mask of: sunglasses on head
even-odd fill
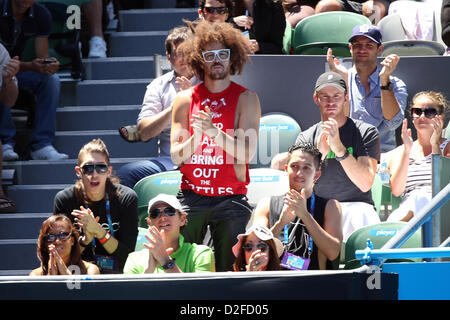
[[[168,216],[171,217],[175,215],[176,214],[176,210],[174,208],[170,207],[166,207],[164,208],[160,208],[154,209],[150,211],[150,218],[153,219],[159,218],[163,212]]]
[[[212,14],[215,12],[215,13],[220,14],[224,14],[228,13],[228,8],[226,7],[204,7],[204,9],[207,13]]]
[[[430,118],[430,119],[435,117],[439,114],[438,111],[434,108],[430,107],[428,108],[423,109],[419,108],[411,108],[411,115],[414,117],[420,117],[424,112],[425,116],[425,117]]]
[[[48,233],[45,235],[45,239],[50,242],[52,242],[56,241],[56,239],[63,241],[67,240],[71,235],[73,233],[69,232],[63,232],[56,234],[52,233]]]
[[[268,248],[268,245],[266,243],[262,242],[261,242],[256,245],[256,248],[262,251],[262,252],[266,252]],[[246,243],[248,244],[243,245],[243,249],[248,252],[249,252],[253,251],[254,245],[250,243]]]
[[[207,51],[202,52],[202,55],[205,62],[212,62],[214,61],[216,57],[218,57],[220,61],[228,61],[230,58],[230,49],[221,49],[217,50],[213,50]]]
[[[96,164],[87,164],[81,167],[82,173],[85,174],[89,175],[93,174],[94,170],[99,174],[103,174],[107,173],[108,169],[108,165],[103,163],[100,163]]]

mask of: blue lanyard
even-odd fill
[[[114,231],[112,223],[112,221],[110,213],[110,203],[109,196],[106,192],[105,198],[106,202],[105,205],[106,213],[106,217],[108,222],[109,228],[109,230],[112,236],[114,236]],[[96,244],[95,239],[94,237],[92,240],[92,245],[94,248]],[[88,209],[88,205],[86,204],[85,206],[87,210]]]
[[[310,213],[312,217],[314,217],[315,203],[315,196],[313,192],[311,196],[310,209]],[[284,242],[285,246],[289,241],[288,230],[288,225],[287,223],[284,227],[283,231],[284,237]],[[311,235],[309,235],[308,251],[310,255],[313,249],[313,240]]]

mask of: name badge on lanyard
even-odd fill
[[[286,252],[284,254],[280,265],[285,268],[293,270],[307,270],[309,266],[311,260],[310,259],[313,249],[313,240],[311,235],[309,235],[308,248],[308,258],[305,258]],[[284,240],[284,245],[287,245],[289,241],[289,237],[288,224],[284,226],[283,232]],[[312,217],[314,217],[315,201],[315,196],[312,192],[311,200],[310,213]]]

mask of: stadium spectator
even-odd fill
[[[362,0],[320,0],[316,6],[315,10],[317,14],[318,13],[333,11],[344,11],[351,12],[364,15],[369,18],[375,26],[382,18],[388,14],[389,6],[391,2],[396,0],[368,0],[370,1]]]
[[[249,36],[252,45],[251,49],[251,53],[262,54],[282,54],[283,38],[285,32],[286,22],[281,0],[239,0],[235,2],[233,18],[234,23],[240,28],[249,32]]]
[[[283,0],[282,4],[285,13],[286,21],[290,24],[292,28],[295,28],[298,23],[302,20],[307,17],[315,14],[315,8],[319,0]]]
[[[57,72],[60,64],[57,59],[49,57],[48,44],[48,37],[50,33],[52,20],[50,13],[45,7],[33,1],[9,0],[0,0],[0,38],[2,43],[8,51],[11,57],[21,57],[27,40],[35,36],[35,50],[36,58],[32,61],[21,61],[19,71],[16,76],[18,80],[18,87],[32,92],[36,95],[36,103],[31,141],[31,158],[35,160],[58,160],[67,159],[68,155],[57,152],[52,145],[55,134],[55,123],[56,111],[59,102],[60,82]],[[14,151],[16,128],[9,108],[0,103],[0,135],[3,145],[3,161],[10,161],[19,160],[19,155]]]
[[[128,258],[124,269],[124,273],[138,274],[145,273],[160,273],[215,272],[214,253],[208,246],[185,242],[183,236],[179,231],[187,224],[187,214],[182,208],[181,204],[174,195],[160,194],[149,201],[148,208],[148,216],[147,220],[149,227],[149,235],[145,236],[148,242],[143,245],[147,248],[136,252],[131,253]]]
[[[189,215],[190,221],[183,233],[187,241],[194,243],[202,243],[208,226],[210,227],[215,254],[216,267],[218,271],[231,271],[234,259],[231,249],[238,234],[243,233],[251,213],[251,208],[247,201],[246,194],[249,181],[249,163],[256,151],[261,110],[257,94],[231,81],[231,75],[240,74],[248,58],[246,46],[247,42],[241,32],[228,23],[210,23],[202,20],[195,29],[195,35],[181,45],[186,48],[188,64],[192,66],[197,76],[204,82],[190,89],[178,93],[173,106],[171,136],[171,155],[175,164],[181,167],[182,179],[178,198]]]
[[[375,127],[362,121],[349,118],[344,114],[344,105],[348,98],[345,81],[342,76],[334,72],[325,72],[317,79],[313,97],[320,110],[322,121],[314,125],[305,131],[301,132],[297,138],[296,143],[312,143],[317,147],[325,159],[322,167],[321,174],[314,187],[314,194],[320,197],[339,200],[342,210],[342,217],[343,239],[344,243],[354,230],[367,225],[379,223],[380,219],[375,210],[371,194],[371,189],[376,173],[377,163],[380,157],[380,145],[378,132]]]
[[[89,43],[89,51],[88,58],[106,58],[107,45],[104,39],[102,18],[103,16],[103,0],[92,0],[83,4],[82,8],[83,12],[86,17],[87,26],[89,33],[90,38]]]
[[[42,225],[38,239],[37,254],[42,266],[31,271],[30,276],[55,275],[72,275],[73,271],[76,274],[99,274],[99,270],[96,265],[82,260],[79,242],[79,234],[68,217],[62,214],[60,215],[54,215],[45,220]]]
[[[317,148],[309,144],[295,144],[288,150],[287,163],[284,168],[288,175],[290,190],[284,195],[265,198],[259,201],[255,210],[254,217],[255,221],[271,228],[272,232],[285,240],[286,251],[304,261],[308,261],[308,270],[329,269],[337,269],[339,263],[333,263],[339,256],[342,238],[341,215],[341,208],[338,201],[326,199],[314,194],[313,189],[314,184],[319,178],[321,174],[321,154]]]
[[[402,204],[388,216],[388,221],[408,221],[424,206],[430,201],[432,196],[431,183],[431,154],[437,154],[450,157],[450,146],[449,139],[441,138],[444,120],[444,115],[448,107],[446,99],[440,92],[427,91],[417,93],[413,98],[410,111],[414,126],[417,132],[417,138],[414,142],[411,136],[411,129],[407,129],[407,119],[403,120],[402,133],[402,137],[403,145],[398,147],[392,152],[388,166],[391,174],[390,184],[393,195],[402,197]]]
[[[81,149],[78,156],[78,165],[74,168],[79,179],[74,185],[58,192],[54,200],[54,214],[63,213],[78,225],[81,235],[80,244],[82,248],[82,258],[88,261],[94,261],[103,273],[121,273],[128,255],[135,247],[138,231],[137,195],[133,190],[125,186],[118,184],[118,179],[112,176],[112,168],[110,164],[109,152],[101,139],[96,139],[84,145]]]
[[[20,67],[20,62],[17,56],[11,59],[6,49],[0,43],[0,75],[1,73],[0,82],[0,104],[4,104],[4,107],[9,107],[15,104],[18,95],[17,80],[15,76],[18,72]],[[16,207],[14,202],[6,197],[4,193],[3,188],[1,185],[2,180],[1,176],[2,168],[2,145],[0,142],[0,213],[10,213],[16,211]]]
[[[199,8],[198,10],[199,18],[211,22],[226,22],[232,17],[234,5],[232,0],[199,0]]]
[[[118,176],[122,179],[122,183],[128,187],[133,188],[136,182],[145,177],[153,174],[168,170],[173,170],[176,166],[174,165],[170,156],[170,133],[172,110],[172,105],[177,92],[187,89],[193,84],[198,82],[194,76],[191,69],[187,64],[183,53],[179,48],[180,44],[186,40],[190,33],[188,27],[176,27],[170,31],[165,43],[167,57],[173,68],[173,70],[155,79],[148,85],[143,101],[142,108],[137,120],[138,125],[122,127],[119,130],[123,138],[130,142],[143,141],[147,141],[154,137],[159,137],[160,142],[159,146],[160,152],[160,156],[149,160],[143,160],[130,163],[121,167],[118,172]]]
[[[349,46],[353,61],[353,67],[347,71],[344,66],[340,65],[337,59],[333,57],[331,48],[327,53],[327,60],[330,70],[340,73],[347,81],[349,100],[349,117],[361,120],[376,127],[379,132],[381,147],[381,152],[387,152],[393,150],[396,146],[396,139],[395,130],[400,126],[403,119],[407,100],[407,91],[405,83],[397,77],[392,76],[401,58],[394,54],[387,56],[377,67],[377,56],[383,52],[382,37],[379,29],[374,26],[360,25],[353,28]]]
[[[280,240],[274,237],[272,232],[266,227],[262,225],[252,225],[244,234],[240,234],[237,236],[238,242],[233,246],[232,250],[236,260],[233,265],[234,271],[267,271],[280,270],[280,257],[283,253],[284,248]]]

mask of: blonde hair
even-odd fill
[[[416,93],[413,98],[411,103],[411,107],[413,107],[417,98],[421,97],[419,96],[424,96],[431,100],[434,104],[436,104],[438,111],[440,114],[444,114],[447,110],[448,102],[444,95],[442,93],[433,91],[422,91],[417,93]]]

